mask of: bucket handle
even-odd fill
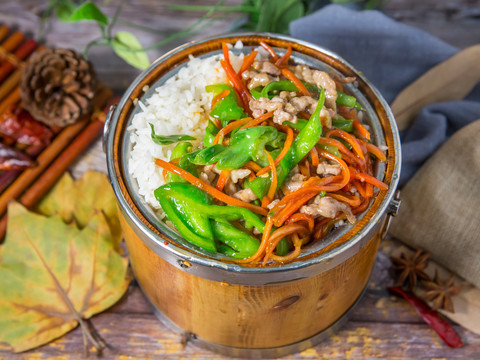
[[[111,119],[112,118],[117,106],[118,105],[114,104],[110,106],[104,125],[102,140],[102,146],[104,153],[106,153],[108,136],[109,136]]]
[[[387,213],[385,221],[383,225],[383,227],[380,233],[380,239],[383,239],[386,235],[388,231],[393,217],[397,216],[401,203],[400,194],[400,190],[397,190],[394,195],[387,208]]]

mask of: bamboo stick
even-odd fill
[[[25,35],[19,31],[17,31],[14,33],[4,41],[1,45],[2,50],[6,53],[10,53],[16,49],[24,40],[25,39]]]
[[[4,112],[11,104],[14,104],[20,101],[20,88],[18,87],[10,93],[0,104],[0,114]]]
[[[22,66],[21,66],[15,70],[0,86],[0,101],[6,96],[11,93],[14,88],[19,84],[21,78],[22,70]]]
[[[0,43],[5,38],[10,31],[10,29],[9,27],[5,25],[1,25],[0,28]]]
[[[29,56],[33,52],[37,46],[37,42],[33,39],[29,39],[16,50],[13,54],[13,60],[11,57],[7,57],[7,60],[0,65],[0,83],[16,68],[21,64],[21,60],[23,60]]]

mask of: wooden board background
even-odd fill
[[[480,359],[480,337],[456,326],[466,345],[460,349],[449,349],[404,301],[389,295],[385,287],[393,283],[389,259],[381,249],[377,259],[372,280],[365,295],[353,312],[350,320],[338,333],[314,348],[284,358],[287,359]],[[92,323],[101,335],[112,347],[104,353],[104,359],[221,359],[226,358],[195,347],[190,344],[182,345],[181,337],[165,328],[154,316],[151,309],[136,285],[132,284],[124,299],[108,311],[93,318]],[[480,41],[480,0],[390,0],[384,10],[386,14],[402,22],[425,30],[458,47],[466,47]],[[140,25],[146,24],[161,31],[179,31],[196,20],[198,13],[182,13],[167,9],[167,3],[214,4],[217,0],[188,1],[126,0],[121,17]],[[139,72],[115,57],[110,47],[96,47],[89,54],[101,80],[118,94],[122,93]],[[81,332],[77,329],[63,337],[38,349],[19,355],[13,354],[5,347],[0,347],[0,359],[83,359],[83,341]],[[19,26],[23,31],[37,33],[40,22],[39,13],[46,8],[47,1],[29,0],[0,0],[0,23]],[[98,29],[90,24],[66,24],[55,22],[50,25],[46,44],[72,48],[81,51],[86,44],[98,35]],[[106,171],[105,160],[99,140],[70,169],[76,177],[89,168]],[[229,31],[232,18],[214,23],[199,35],[178,40],[148,53],[152,60],[173,47],[193,38]],[[151,44],[163,38],[159,35],[134,30],[144,45]],[[111,17],[119,0],[110,0],[102,7]],[[393,241],[383,241],[381,248],[396,246]],[[227,0],[225,4],[239,4],[242,0]]]

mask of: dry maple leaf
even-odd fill
[[[88,330],[84,320],[106,309],[118,301],[128,288],[129,280],[126,276],[128,260],[115,251],[114,244],[110,229],[102,212],[97,212],[83,229],[79,230],[75,224],[65,224],[58,216],[46,217],[30,212],[18,203],[11,203],[8,209],[8,225],[5,243],[0,250],[0,342],[9,343],[16,352],[24,351],[46,343],[66,333],[80,324],[85,335],[97,349],[101,346]]]
[[[46,216],[56,215],[60,216],[67,223],[74,221],[81,229],[85,226],[96,212],[100,211],[104,214],[114,238],[116,249],[120,251],[121,231],[116,204],[116,199],[110,183],[106,175],[97,171],[89,170],[79,179],[75,181],[67,171],[58,182],[40,202],[35,209]]]

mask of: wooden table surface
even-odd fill
[[[406,302],[388,294],[385,287],[393,284],[390,259],[385,254],[385,248],[397,245],[391,240],[384,240],[382,244],[368,289],[359,303],[354,309],[350,319],[340,331],[315,347],[284,358],[291,359],[480,359],[480,336],[456,326],[466,345],[460,349],[449,349],[419,317]],[[224,357],[182,342],[181,336],[170,331],[158,321],[136,284],[132,283],[127,294],[117,305],[92,319],[92,323],[111,348],[105,351],[102,358],[109,359],[149,358],[160,359],[220,359]],[[458,47],[466,47],[475,43],[480,39],[480,1],[471,0],[391,0],[383,11],[400,21],[423,29]],[[140,25],[144,24],[161,31],[179,31],[196,20],[199,13],[185,13],[169,10],[166,4],[176,1],[126,0],[120,17]],[[122,93],[139,72],[119,60],[108,47],[97,47],[88,54],[101,80],[118,94]],[[35,350],[20,354],[13,354],[0,345],[0,359],[83,359],[83,341],[81,331],[77,329],[57,340]],[[40,22],[39,14],[45,9],[48,1],[26,0],[0,0],[0,24],[16,25],[22,30],[37,34]],[[98,29],[90,24],[67,24],[52,22],[46,37],[48,45],[67,47],[81,51],[87,43],[98,35]],[[105,159],[99,139],[70,169],[76,177],[89,167],[106,172]],[[193,38],[229,31],[232,22],[231,18],[213,24],[198,35],[179,39],[148,53],[152,60],[173,47]],[[145,47],[162,39],[161,35],[133,30]],[[101,8],[112,17],[118,1],[105,1],[106,5]],[[215,4],[215,0],[183,1],[180,3]],[[227,0],[225,4],[239,4],[242,0]]]

